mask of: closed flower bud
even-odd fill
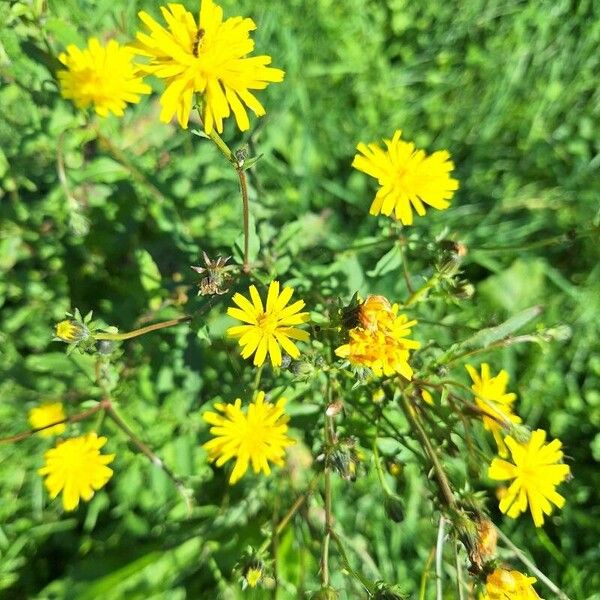
[[[321,589],[310,596],[311,600],[338,600],[339,596],[338,592],[333,588],[328,586]]]
[[[376,585],[376,589],[372,599],[376,600],[405,600],[406,596],[395,586],[390,585],[380,581]]]
[[[497,540],[497,531],[493,523],[489,519],[483,518],[476,521],[476,530],[469,548],[469,558],[471,562],[470,572],[481,572],[485,563],[492,559],[496,552]]]
[[[403,521],[405,517],[405,515],[403,503],[399,497],[394,495],[386,494],[384,501],[384,506],[386,514],[393,522],[399,523]]]
[[[55,339],[70,344],[74,344],[86,339],[89,335],[89,331],[87,327],[81,323],[73,319],[64,320],[56,324],[55,329]]]

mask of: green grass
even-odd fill
[[[229,123],[223,136],[234,148],[246,141],[252,152],[265,154],[250,174],[251,210],[264,267],[261,277],[294,282],[310,305],[338,296],[348,299],[356,290],[402,300],[408,295],[397,258],[388,255],[387,220],[366,214],[375,186],[350,166],[357,141],[376,141],[398,129],[426,150],[449,149],[461,184],[450,211],[430,212],[407,231],[410,270],[415,283],[428,276],[440,239],[454,239],[468,245],[463,274],[477,287],[474,298],[455,307],[440,298],[420,308],[419,340],[445,347],[535,304],[545,309],[529,329],[559,328],[551,343],[513,346],[484,356],[496,369],[507,368],[523,420],[562,439],[575,477],[561,488],[568,504],[539,531],[525,518],[503,522],[490,493],[492,516],[574,600],[600,599],[600,508],[600,347],[600,269],[598,265],[600,129],[600,14],[593,0],[525,2],[472,0],[454,3],[399,0],[240,1],[223,1],[225,15],[250,15],[257,21],[256,46],[286,72],[286,79],[260,95],[268,114],[243,136]],[[196,282],[188,265],[199,264],[200,252],[229,255],[240,242],[241,214],[234,173],[207,141],[158,122],[157,94],[128,111],[124,119],[99,122],[101,135],[56,91],[56,56],[67,44],[94,36],[130,40],[137,28],[136,10],[159,11],[152,2],[31,0],[0,4],[0,431],[6,436],[27,428],[26,411],[42,399],[60,398],[73,413],[97,397],[93,357],[71,354],[51,339],[52,325],[74,306],[124,330],[199,307],[193,288],[185,300],[178,287]],[[211,312],[205,329],[198,323],[152,334],[121,346],[109,372],[113,393],[128,421],[174,470],[193,485],[198,503],[190,520],[172,484],[107,423],[109,451],[118,453],[113,481],[90,504],[73,515],[63,515],[57,503],[50,503],[35,471],[49,442],[36,438],[0,448],[0,596],[38,598],[213,598],[236,580],[230,573],[248,544],[260,545],[273,513],[281,517],[308,483],[303,463],[318,454],[320,397],[287,372],[276,383],[287,387],[294,434],[300,439],[289,478],[249,478],[229,489],[223,474],[207,466],[200,444],[208,438],[200,413],[215,400],[247,396],[255,375],[225,336],[224,304]],[[407,515],[399,525],[386,518],[374,474],[366,460],[356,482],[334,481],[334,514],[355,568],[415,595],[437,532],[429,484],[411,464],[399,484]],[[316,500],[281,538],[279,561],[282,599],[317,587],[322,504]],[[347,599],[362,596],[352,579],[342,574],[338,553],[332,553],[333,583]],[[369,450],[369,436],[351,410],[341,427]],[[448,465],[458,486],[465,484],[465,473],[452,460]],[[359,251],[348,248],[373,240],[383,241]],[[483,478],[470,481],[479,490],[488,486]],[[466,382],[461,365],[452,374]]]

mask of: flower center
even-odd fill
[[[278,320],[276,315],[269,313],[263,313],[262,315],[258,316],[257,321],[258,327],[266,333],[272,334],[277,328],[278,324]]]

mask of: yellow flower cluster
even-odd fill
[[[465,366],[473,382],[472,389],[478,406],[484,414],[483,419],[484,428],[491,431],[497,443],[499,458],[494,458],[488,470],[488,476],[492,479],[501,481],[512,480],[511,486],[503,493],[499,506],[501,512],[514,519],[529,507],[535,526],[540,527],[544,522],[544,514],[551,515],[553,504],[561,509],[566,500],[554,489],[566,479],[570,472],[569,466],[562,463],[563,456],[560,440],[555,440],[545,445],[546,432],[542,430],[535,430],[527,442],[518,441],[509,435],[505,435],[504,431],[521,422],[521,418],[511,410],[517,394],[506,392],[509,376],[505,370],[492,377],[488,363],[482,363],[480,373],[471,365]],[[510,455],[513,462],[505,460]]]
[[[358,317],[359,325],[348,332],[349,341],[335,350],[337,356],[347,359],[351,364],[370,368],[376,376],[390,376],[399,374],[409,380],[413,377],[413,370],[408,362],[411,350],[419,348],[420,343],[407,337],[411,334],[411,328],[416,324],[416,320],[410,320],[403,314],[398,315],[398,305],[392,305],[384,298],[380,296],[369,296],[360,308]]]

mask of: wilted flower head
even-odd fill
[[[283,81],[284,71],[269,67],[272,58],[266,55],[247,57],[254,49],[254,43],[249,34],[257,27],[250,18],[234,17],[223,20],[223,10],[211,0],[202,0],[198,22],[182,4],[172,3],[160,8],[167,27],[162,26],[144,11],[137,13],[149,31],[137,33],[136,53],[150,59],[149,63],[140,67],[145,71],[166,80],[166,89],[161,98],[161,121],[168,123],[175,114],[181,127],[187,128],[195,92],[202,96],[202,118],[207,135],[215,129],[219,132],[223,132],[223,122],[232,112],[241,131],[245,131],[250,127],[246,107],[259,116],[265,115],[265,109],[251,91],[265,89],[269,83]]]
[[[106,117],[110,112],[118,116],[122,116],[127,103],[139,103],[141,94],[149,94],[152,90],[143,81],[132,61],[134,54],[130,48],[122,46],[114,40],[110,40],[106,46],[102,46],[96,38],[91,38],[83,50],[72,44],[67,47],[66,52],[59,54],[59,60],[67,68],[57,72],[63,98],[72,99],[78,108],[84,109],[91,105],[99,116]]]
[[[231,280],[230,271],[236,268],[234,265],[226,265],[231,257],[219,257],[214,261],[209,258],[207,254],[203,250],[204,267],[198,266],[190,266],[194,271],[200,274],[206,273],[206,276],[200,281],[198,295],[221,295],[228,291],[227,287]]]
[[[422,217],[425,213],[425,204],[440,210],[448,209],[450,200],[459,186],[458,181],[450,177],[450,172],[455,168],[447,151],[437,151],[428,157],[423,150],[416,150],[414,143],[401,140],[401,131],[397,129],[391,140],[385,139],[386,150],[374,143],[369,144],[359,143],[357,147],[359,152],[353,160],[352,167],[377,179],[380,186],[370,208],[370,213],[374,215],[381,214],[392,215],[404,225],[411,225],[413,221],[413,209]]]

